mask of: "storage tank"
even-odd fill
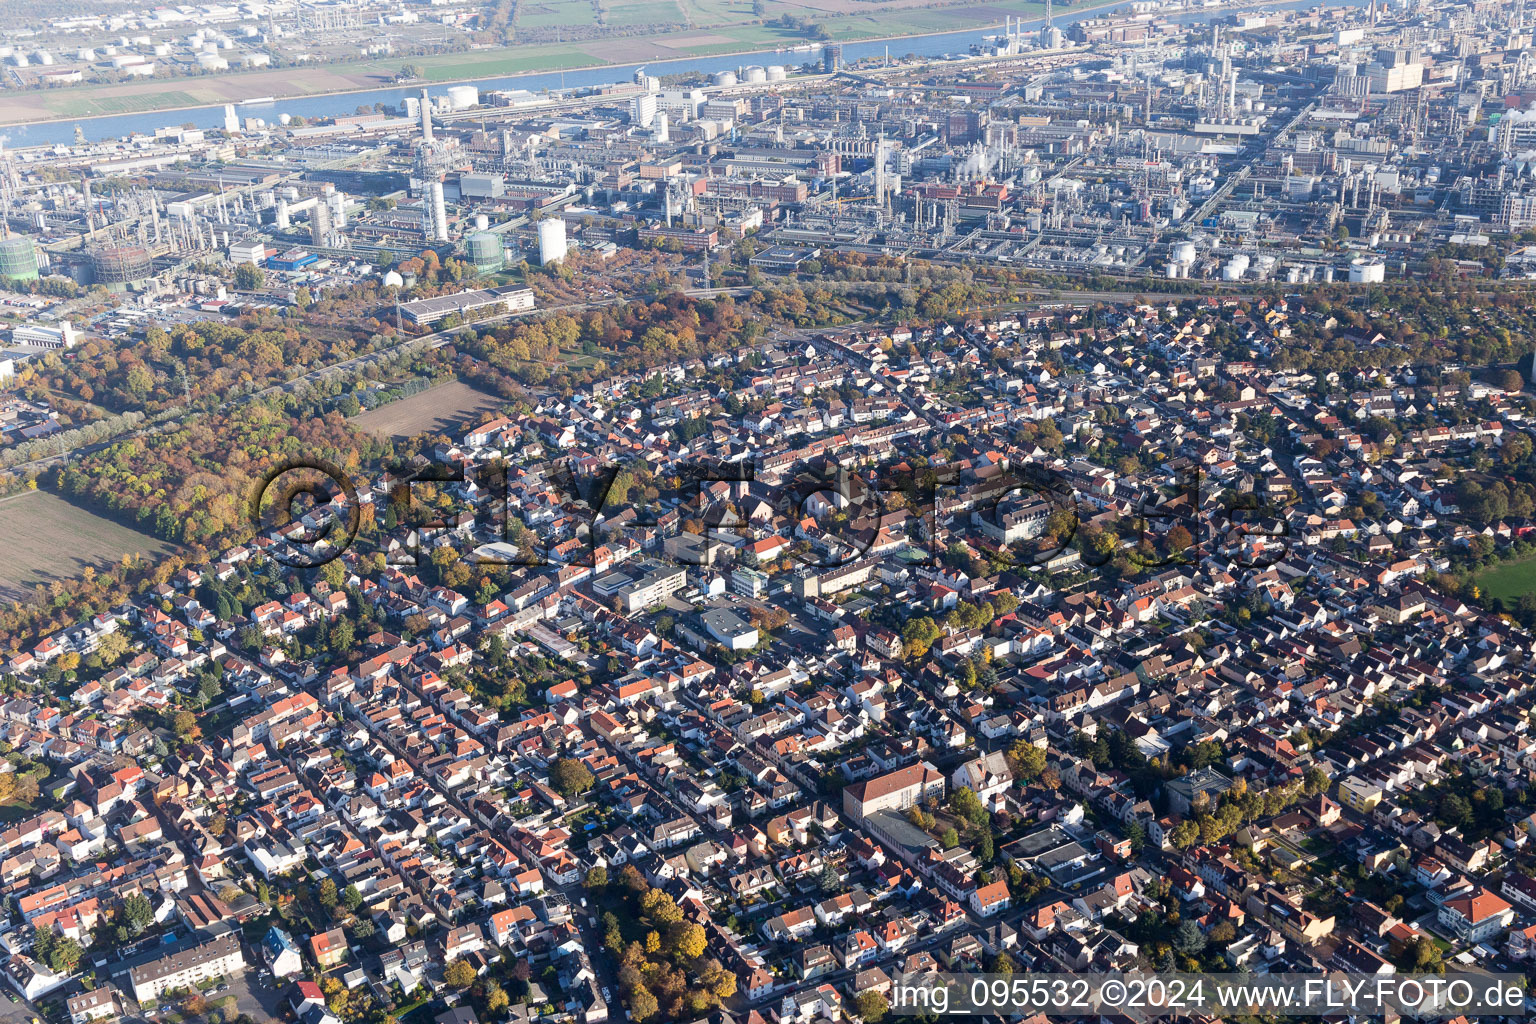
[[[487,231],[480,231],[470,236],[467,241],[467,252],[469,260],[479,274],[489,274],[499,272],[503,267],[503,248],[500,236]]]
[[[1236,254],[1222,267],[1222,279],[1228,281],[1240,280],[1249,267],[1250,259],[1246,254]]]
[[[1171,257],[1175,262],[1186,263],[1193,263],[1196,257],[1196,248],[1193,242],[1183,241],[1174,245],[1171,250]]]
[[[1385,265],[1380,261],[1358,258],[1350,262],[1348,272],[1348,279],[1350,283],[1380,283],[1384,281],[1385,273]]]
[[[766,70],[761,66],[754,65],[743,68],[743,80],[750,84],[761,83],[766,82],[767,78]]]
[[[787,69],[782,65],[771,65],[766,67],[766,79],[770,82],[777,82],[787,80]]]
[[[714,86],[729,87],[734,86],[738,84],[738,79],[735,73],[730,71],[722,71],[714,74],[713,79]]]
[[[549,218],[539,222],[538,227],[539,255],[541,265],[549,265],[557,262],[564,258],[567,252],[566,227],[562,218]]]
[[[447,94],[451,107],[455,110],[461,110],[478,105],[480,101],[478,87],[471,85],[457,85],[449,88]]]
[[[140,246],[107,246],[92,251],[91,261],[95,282],[106,286],[109,290],[122,291],[133,285],[147,281],[151,275],[152,263],[148,252]]]
[[[36,248],[31,238],[19,236],[0,240],[0,278],[16,280],[36,280],[40,274]]]
[[[475,216],[475,226],[477,231],[484,231],[488,229],[489,225],[489,219],[486,214],[482,213]]]

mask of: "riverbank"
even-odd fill
[[[0,128],[147,113],[170,113],[243,102],[255,96],[273,97],[279,102],[370,93],[390,86],[401,64],[418,64],[428,85],[478,83],[558,72],[593,72],[617,66],[728,57],[776,57],[784,64],[820,61],[819,51],[774,52],[777,48],[807,45],[805,37],[787,30],[757,23],[671,30],[646,36],[600,39],[571,43],[543,43],[420,57],[396,57],[322,66],[304,66],[182,78],[0,94]],[[906,10],[834,17],[823,22],[833,42],[879,44],[943,35],[959,37],[1001,27],[1003,16],[1037,20],[1045,9],[1042,0],[1004,0],[925,10]],[[1125,0],[1078,4],[1058,12],[1063,23],[1123,5]],[[894,56],[905,55],[893,46]]]

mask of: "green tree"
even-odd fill
[[[154,912],[149,900],[141,893],[135,892],[124,899],[121,916],[131,935],[137,936],[143,933],[154,921]]]
[[[888,1001],[883,994],[875,990],[866,990],[859,993],[855,1000],[858,1016],[867,1024],[877,1024],[885,1018],[889,1010]]]
[[[631,990],[629,994],[629,1011],[632,1018],[639,1022],[649,1021],[657,1016],[660,1010],[660,1005],[654,994],[644,986],[640,985]]]
[[[242,263],[235,269],[234,280],[235,286],[240,289],[248,291],[260,288],[264,283],[264,274],[259,267],[251,263]]]
[[[930,616],[921,616],[909,620],[904,626],[902,636],[904,651],[908,658],[915,660],[925,656],[933,643],[943,635],[942,630]]]
[[[553,788],[568,798],[574,798],[589,790],[595,782],[595,778],[591,772],[581,761],[571,758],[560,758],[555,761],[550,770],[550,777]]]
[[[1039,778],[1046,769],[1046,750],[1025,739],[1019,739],[1012,744],[1007,753],[1007,759],[1016,777],[1023,781],[1032,781]]]

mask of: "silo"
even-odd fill
[[[131,286],[143,283],[150,278],[152,271],[151,258],[146,250],[138,246],[108,246],[92,251],[91,261],[95,282],[115,291],[122,291]]]
[[[337,190],[324,195],[324,203],[329,208],[330,220],[332,226],[338,230],[347,226],[346,206],[346,194]]]
[[[538,227],[539,255],[541,265],[549,265],[557,262],[564,258],[567,252],[566,229],[564,221],[559,218],[549,218],[539,222]]]
[[[488,231],[480,231],[467,238],[467,253],[469,260],[480,274],[490,274],[498,272],[503,268],[503,248],[500,236]]]
[[[448,228],[443,183],[439,181],[434,181],[429,184],[429,211],[431,231],[434,241],[448,241]]]
[[[37,252],[34,244],[30,238],[17,236],[0,241],[0,278],[16,280],[36,280],[39,276],[39,269]]]
[[[489,227],[489,219],[486,214],[480,213],[475,215],[475,226],[478,231],[486,231]]]

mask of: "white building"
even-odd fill
[[[265,244],[259,241],[239,241],[230,243],[228,251],[230,261],[237,265],[244,263],[251,263],[259,266],[264,262],[267,252]]]
[[[55,327],[36,325],[22,325],[15,328],[12,337],[15,344],[34,348],[55,349],[70,349],[76,344],[77,333],[71,324],[66,321]]]
[[[71,1024],[86,1024],[90,1021],[117,1016],[120,1012],[115,992],[108,987],[102,987],[72,997],[66,1002]]]
[[[1441,903],[1438,913],[1438,922],[1451,934],[1463,942],[1476,943],[1491,937],[1510,925],[1514,917],[1512,906],[1494,893],[1479,887],[1463,895],[1450,898]]]

